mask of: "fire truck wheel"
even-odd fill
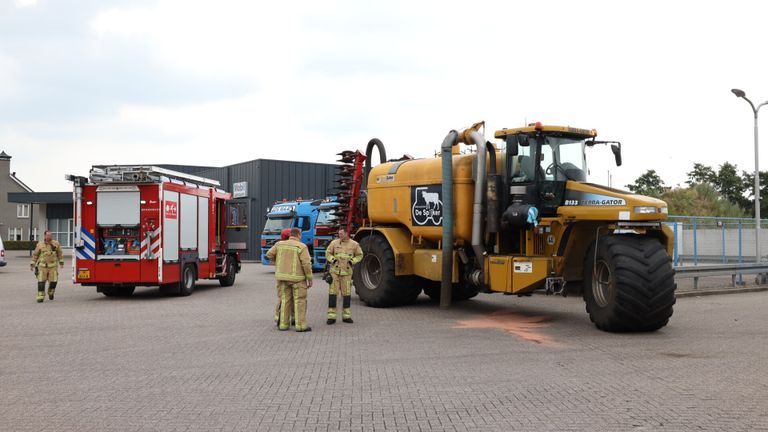
[[[219,278],[220,285],[223,287],[228,287],[233,285],[235,281],[236,275],[236,265],[233,259],[231,257],[229,261],[228,260],[226,271],[227,275]]]
[[[602,330],[612,332],[639,332],[654,331],[666,325],[673,312],[676,284],[674,280],[675,273],[665,249],[656,238],[628,235],[612,235],[600,238],[596,250],[594,243],[590,248],[585,258],[584,273],[584,297],[588,314],[596,326]]]
[[[192,294],[194,290],[195,286],[196,274],[194,265],[188,264],[182,269],[182,276],[179,282],[179,296],[188,296]]]
[[[353,274],[353,280],[356,292],[362,301],[372,307],[387,307],[403,305],[413,303],[417,298],[420,292],[420,287],[415,282],[415,278],[411,276],[395,276],[395,261],[392,249],[384,237],[377,235],[370,235],[360,240],[360,245],[364,255],[363,259],[355,268]]]
[[[128,297],[132,295],[136,287],[130,286],[99,286],[97,291],[108,297]]]

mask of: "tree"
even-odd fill
[[[703,183],[701,184],[695,184],[687,188],[678,188],[665,192],[661,198],[668,204],[669,214],[683,216],[703,216],[726,217],[744,217],[748,214],[740,206],[724,198],[712,184]]]
[[[688,178],[689,180],[685,182],[690,186],[697,184],[707,183],[711,184],[715,184],[715,180],[717,176],[711,167],[698,163],[694,163],[693,170],[687,173]]]
[[[655,170],[647,170],[646,172],[636,179],[634,183],[626,185],[629,190],[635,193],[659,198],[669,188],[665,186],[664,182],[656,172]]]
[[[715,182],[715,186],[722,196],[728,200],[746,209],[749,205],[749,201],[745,196],[746,191],[744,180],[739,174],[736,165],[725,162],[720,167],[716,175]]]
[[[698,163],[694,163],[693,170],[687,173],[689,180],[685,182],[691,186],[702,184],[707,184],[711,185],[719,192],[722,197],[746,210],[753,206],[753,202],[747,197],[750,190],[749,183],[753,177],[747,173],[742,171],[740,176],[737,166],[728,162],[724,162],[716,171],[709,166]]]
[[[745,208],[750,216],[754,217],[754,173],[743,171],[741,176],[747,198],[745,198]],[[760,171],[760,196],[761,218],[767,216],[768,216],[768,172],[764,171]]]

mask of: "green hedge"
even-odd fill
[[[3,242],[4,246],[6,250],[32,250],[36,247],[37,241],[13,241],[9,240]]]

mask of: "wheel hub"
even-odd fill
[[[595,302],[600,307],[606,307],[613,296],[613,288],[611,282],[611,272],[610,268],[606,262],[601,260],[601,261],[596,262],[592,279],[592,291]]]
[[[363,281],[368,289],[374,290],[378,287],[382,279],[382,267],[381,263],[376,255],[371,254],[369,255],[365,255],[362,265],[362,270],[361,274]]]

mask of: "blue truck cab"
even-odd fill
[[[320,204],[318,215],[314,228],[313,255],[313,262],[317,264],[321,269],[325,269],[326,261],[325,253],[328,245],[333,239],[338,228],[338,224],[333,210],[339,207],[339,203],[334,201],[334,197]]]
[[[315,231],[315,224],[320,213],[320,206],[323,200],[298,200],[294,201],[284,201],[275,203],[268,211],[266,215],[266,222],[261,237],[261,261],[263,265],[273,265],[266,257],[266,252],[279,240],[283,229],[299,227],[302,231],[301,241],[309,247],[310,257],[314,254],[313,247]],[[321,265],[313,257],[313,270],[319,271],[324,269],[324,261]]]

